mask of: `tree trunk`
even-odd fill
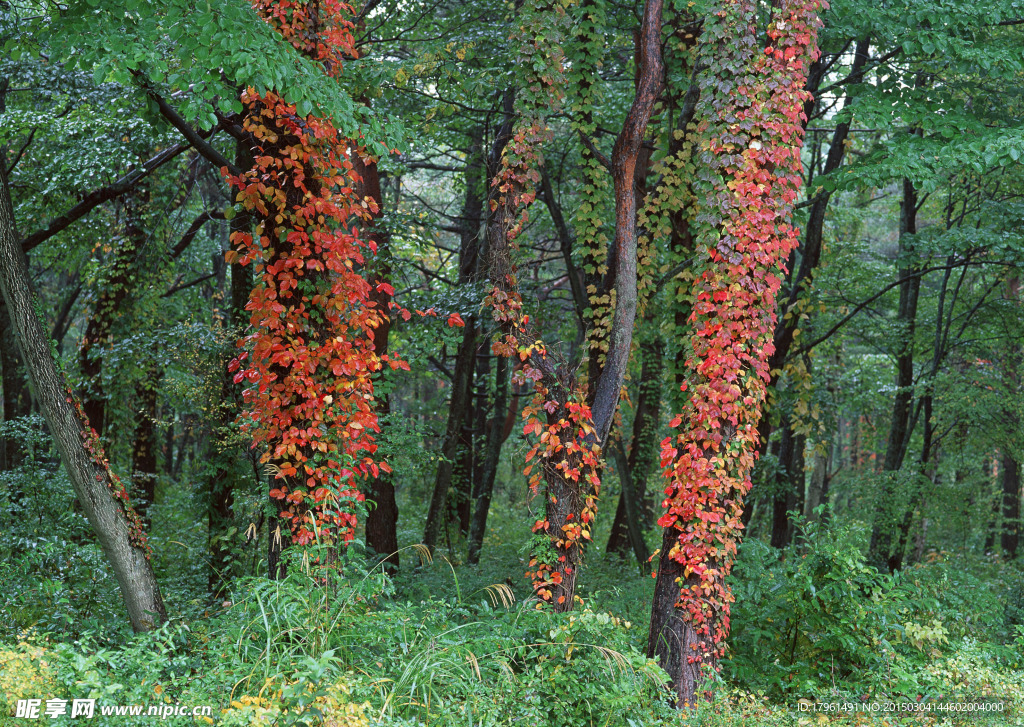
[[[18,351],[17,336],[4,301],[0,299],[0,368],[2,372],[3,422],[7,423],[28,414],[31,409],[31,398],[25,377],[24,366]],[[0,437],[0,472],[12,469],[20,464],[22,453],[20,447],[13,438]]]
[[[225,539],[233,518],[234,491],[238,470],[238,446],[227,446],[213,457],[217,464],[208,482],[209,501],[207,513],[208,541],[210,553],[208,577],[208,586],[211,597],[216,600],[224,595],[230,583],[231,569],[230,545]],[[230,272],[229,289],[230,293],[228,322],[234,337],[241,337],[249,322],[245,308],[253,285],[250,268],[237,262],[227,265]],[[219,414],[219,423],[222,431],[230,431],[241,410],[239,391],[227,366],[234,355],[233,346],[222,353],[221,408]],[[251,233],[252,217],[244,210],[230,219],[228,242],[234,234]],[[239,168],[250,169],[253,162],[249,142],[240,140],[235,145],[235,163]]]
[[[828,502],[828,496],[829,480],[828,476],[829,468],[829,455],[820,451],[821,443],[814,448],[812,471],[807,489],[807,495],[804,503],[803,514],[806,522],[814,522],[819,516],[816,511],[818,507]]]
[[[128,503],[123,485],[113,477],[103,457],[99,442],[85,428],[81,417],[76,411],[65,380],[52,359],[48,340],[32,307],[28,269],[15,228],[5,169],[0,164],[0,286],[13,323],[33,387],[78,499],[115,574],[133,629],[143,632],[163,623],[166,615],[159,589],[148,557],[149,549],[140,522]]]
[[[660,456],[666,464],[665,514],[658,520],[664,531],[652,609],[647,653],[666,670],[677,707],[694,705],[710,673],[718,671],[729,629],[732,595],[727,583],[741,526],[740,519],[758,446],[758,425],[762,419],[780,281],[775,272],[799,242],[791,226],[794,196],[788,185],[800,172],[801,118],[809,62],[817,57],[815,42],[819,21],[813,4],[777,2],[767,24],[771,45],[801,59],[786,65],[782,51],[759,47],[757,4],[749,0],[725,0],[705,20],[697,58],[700,92],[696,128],[690,131],[697,168],[691,179],[695,198],[691,218],[696,238],[685,372],[685,395],[681,412],[672,421],[679,432],[664,441]],[[757,222],[762,215],[775,221],[766,227]]]
[[[448,497],[463,421],[470,402],[467,396],[476,354],[476,320],[472,317],[464,323],[463,336],[457,354],[451,387],[452,391],[449,407],[448,419],[424,531],[423,544],[433,552],[442,525],[447,516]]]
[[[136,423],[132,453],[132,492],[136,503],[135,508],[148,532],[151,524],[150,506],[154,503],[157,478],[157,438],[156,425],[159,381],[163,377],[159,367],[154,364],[147,368],[147,380],[136,387],[136,395],[139,401],[138,419]]]
[[[894,511],[897,495],[895,484],[897,474],[903,463],[912,431],[909,425],[914,392],[914,340],[921,278],[912,274],[915,267],[911,258],[915,247],[912,237],[917,231],[916,219],[918,202],[917,192],[911,180],[904,179],[900,222],[898,278],[903,280],[899,287],[900,293],[897,320],[900,330],[898,338],[896,394],[894,400],[883,469],[882,488],[876,510],[869,547],[868,560],[877,566],[893,570],[902,559],[902,554],[894,552],[893,542],[897,527],[897,516]]]
[[[104,391],[102,377],[104,349],[114,331],[115,323],[126,316],[126,305],[133,301],[138,281],[139,259],[149,237],[144,222],[144,215],[149,202],[149,185],[143,182],[122,198],[123,224],[123,240],[117,245],[109,262],[94,286],[94,303],[87,324],[79,354],[80,369],[85,379],[82,397],[83,410],[90,426],[102,437],[107,425],[106,409],[109,392]]]
[[[369,239],[377,246],[370,278],[371,300],[382,316],[381,323],[374,332],[374,352],[380,359],[390,354],[391,306],[392,296],[382,284],[390,285],[392,278],[392,255],[390,234],[379,221],[385,210],[378,164],[374,161],[365,162],[356,154],[356,170],[362,181],[362,194],[376,202],[377,210],[368,226]],[[393,573],[398,569],[400,562],[397,534],[398,510],[392,473],[380,468],[378,475],[369,480],[368,498],[373,504],[368,511],[365,527],[366,544],[374,551],[385,558],[385,568]],[[375,406],[382,437],[387,437],[388,418],[391,412],[390,393],[386,385],[382,392],[375,390]],[[374,387],[390,370],[385,366]]]
[[[631,546],[641,568],[645,565],[649,556],[643,537],[647,526],[653,520],[646,506],[647,480],[657,460],[658,438],[661,414],[661,392],[664,369],[665,345],[660,337],[653,341],[640,343],[642,359],[639,392],[633,423],[632,438],[626,469],[629,475],[629,482],[624,482],[608,542],[605,551],[624,555]],[[638,517],[634,519],[634,531],[631,535],[627,510],[631,498]]]
[[[474,509],[468,539],[467,562],[472,565],[478,564],[497,471],[501,448],[504,441],[503,428],[508,396],[508,360],[504,357],[498,357],[495,369],[495,390],[493,410],[486,432],[486,446],[483,470],[478,489],[474,493]]]
[[[466,441],[464,429],[472,426],[475,369],[477,360],[478,319],[473,315],[465,323],[462,340],[457,352],[446,429],[424,532],[423,544],[433,551],[443,521],[448,520],[450,510],[457,514],[455,520],[460,528],[464,522],[468,523],[472,484],[471,474],[463,466],[458,474],[460,486],[454,503],[448,500],[455,470],[456,460],[460,450],[466,451],[467,444],[472,457],[472,443]],[[482,271],[480,263],[480,224],[483,213],[483,198],[482,183],[485,164],[482,143],[483,131],[475,128],[471,135],[465,171],[466,181],[466,193],[460,221],[459,284],[477,282]],[[504,147],[503,134],[499,132],[495,149],[498,156]],[[505,93],[505,106],[510,104],[512,95]]]
[[[1001,460],[1002,478],[1002,524],[1000,542],[1004,558],[1011,560],[1016,557],[1020,533],[1021,468],[1020,463],[1008,452],[1004,451]]]

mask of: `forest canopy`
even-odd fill
[[[1024,220],[1024,10],[1017,0],[635,0],[380,0],[68,1],[0,0],[0,579],[0,723],[127,724],[159,716],[173,725],[712,725],[1024,723],[1024,571],[1020,565]]]

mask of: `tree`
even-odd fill
[[[647,649],[669,674],[679,705],[693,702],[705,677],[704,668],[717,669],[728,631],[731,596],[726,580],[736,551],[743,497],[750,488],[750,473],[758,442],[757,426],[763,410],[777,293],[782,283],[776,271],[796,245],[796,230],[789,223],[802,169],[800,153],[807,64],[816,57],[819,2],[785,1],[774,12],[768,26],[769,45],[759,53],[755,33],[755,5],[745,0],[725,1],[706,23],[702,37],[703,68],[693,141],[693,156],[699,166],[694,184],[695,256],[690,347],[683,390],[692,392],[672,424],[683,429],[662,444],[662,461],[668,481],[665,514],[658,520],[664,531]]]
[[[110,469],[95,431],[90,428],[52,357],[49,344],[32,305],[27,266],[15,226],[5,166],[0,163],[0,285],[35,392],[78,499],[115,573],[132,626],[137,631],[145,631],[164,623],[166,613],[149,557],[151,552],[141,521],[129,503],[125,487]]]

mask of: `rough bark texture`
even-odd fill
[[[671,688],[680,699],[679,706],[685,706],[686,696],[692,698],[703,679],[700,660],[691,659],[693,653],[711,648],[711,637],[698,635],[692,627],[683,617],[683,611],[676,608],[680,589],[699,584],[701,578],[694,574],[686,575],[683,565],[672,559],[661,559],[659,563],[652,606],[652,627],[649,633],[646,653],[650,656],[656,655],[660,666],[671,676]],[[661,547],[662,553],[667,552],[677,543],[677,537],[671,529],[665,528]]]
[[[46,335],[33,311],[27,265],[15,228],[5,170],[0,167],[0,286],[12,320],[33,387],[78,499],[113,569],[133,628],[137,631],[149,630],[167,619],[158,585],[145,550],[138,543],[141,532],[134,534],[124,511],[110,489],[115,486],[99,452],[88,452],[85,445],[92,441],[73,405],[64,378],[53,361]]]

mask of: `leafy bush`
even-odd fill
[[[941,602],[900,574],[888,575],[866,564],[857,540],[858,534],[848,527],[826,527],[808,522],[798,546],[783,554],[755,540],[744,543],[736,567],[731,651],[725,664],[729,678],[750,688],[761,689],[778,698],[792,694],[811,697],[857,689],[873,694],[916,694],[919,689],[918,676],[929,652],[942,645],[948,635],[942,619]]]

